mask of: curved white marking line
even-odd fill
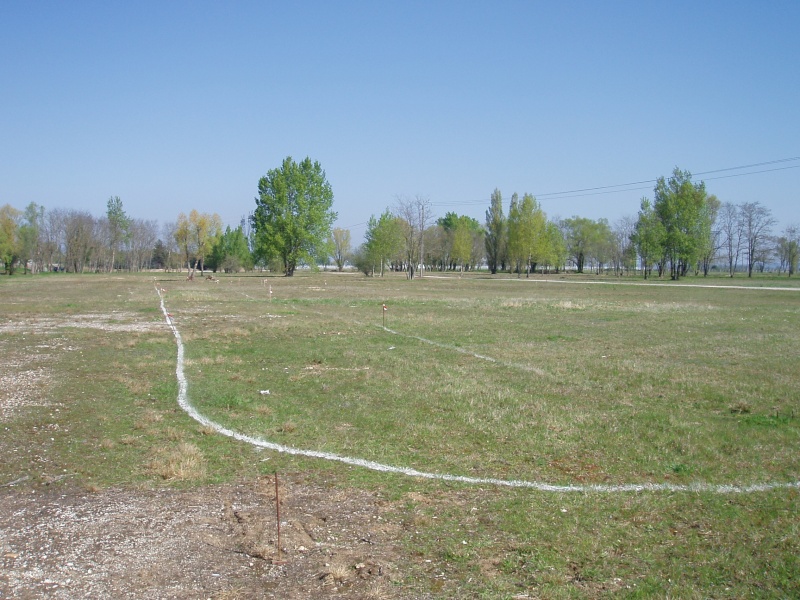
[[[167,312],[161,291],[156,287],[160,300],[161,310],[176,339],[177,346],[176,377],[179,385],[178,402],[181,408],[192,418],[202,425],[209,427],[220,434],[254,446],[288,454],[328,460],[382,472],[393,473],[428,479],[456,482],[474,485],[489,485],[516,488],[525,488],[549,492],[598,492],[602,493],[658,491],[677,492],[748,493],[791,488],[800,489],[800,481],[791,483],[769,483],[744,486],[697,483],[682,485],[663,483],[628,484],[614,485],[595,484],[587,485],[554,485],[541,482],[520,480],[505,480],[493,478],[480,478],[420,471],[412,468],[401,467],[319,451],[299,449],[279,444],[231,430],[201,414],[190,403],[188,397],[188,384],[184,371],[184,348],[181,336],[169,313]]]

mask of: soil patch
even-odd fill
[[[111,489],[96,493],[67,487],[0,488],[0,598],[22,599],[47,598],[64,599],[87,598],[239,599],[272,598],[297,599],[330,598],[365,598],[384,599],[420,597],[401,584],[403,560],[398,541],[402,526],[391,517],[389,504],[375,494],[357,490],[340,490],[328,485],[304,481],[301,475],[280,476],[281,548],[278,552],[274,479],[265,477],[256,481],[186,490]]]

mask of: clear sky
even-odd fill
[[[397,197],[427,196],[438,217],[450,210],[483,220],[492,190],[500,189],[507,204],[513,192],[535,194],[549,217],[617,218],[636,214],[642,195],[652,197],[653,179],[670,174],[675,165],[690,171],[724,202],[758,201],[771,209],[781,228],[800,219],[800,1],[657,2],[349,1],[295,2],[4,1],[0,5],[0,201],[22,209],[31,201],[50,208],[76,208],[103,216],[109,196],[119,196],[129,216],[170,221],[191,209],[219,213],[226,224],[234,225],[255,207],[258,179],[288,156],[320,161],[332,186],[339,226],[349,228],[358,243],[368,217],[396,204]],[[645,181],[610,193],[553,193]],[[707,172],[759,163],[763,166],[712,173]]]

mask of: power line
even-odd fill
[[[534,194],[537,199],[557,199],[581,197],[651,189],[659,178],[605,186],[598,186],[557,192]],[[800,157],[790,157],[746,165],[725,168],[693,173],[693,175],[704,175],[725,172],[796,161],[800,161]],[[751,175],[768,172],[800,168],[800,164],[775,168],[706,178],[708,180],[713,180]],[[460,201],[431,203],[435,206],[460,206],[486,204],[491,200],[483,199],[474,201]],[[649,185],[645,187],[630,187],[633,186],[643,186],[644,183]]]
[[[343,228],[345,229],[351,229],[356,228],[362,226],[364,226],[368,224],[368,222],[361,222],[363,223],[359,223],[352,225],[350,225],[346,227]]]

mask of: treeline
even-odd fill
[[[158,222],[154,220],[130,219],[125,215],[119,197],[111,197],[108,202],[108,211],[105,217],[97,218],[85,211],[62,209],[47,210],[35,203],[31,203],[22,211],[7,205],[0,208],[0,258],[7,274],[13,274],[17,269],[33,272],[56,270],[75,272],[94,271],[110,271],[116,268],[137,271],[150,267],[156,259],[160,232]]]
[[[772,264],[780,273],[796,273],[800,251],[800,228],[791,224],[779,235],[772,234],[776,222],[768,209],[758,202],[724,203],[706,192],[705,184],[692,182],[690,173],[676,168],[670,178],[658,178],[654,191],[654,199],[642,198],[638,217],[623,217],[612,225],[605,219],[594,220],[576,216],[551,221],[531,194],[513,194],[506,215],[501,192],[497,189],[492,193],[484,225],[474,219],[452,213],[434,221],[427,199],[399,199],[395,207],[369,219],[364,244],[353,253],[352,263],[365,274],[382,276],[385,270],[406,271],[412,278],[416,269],[439,270],[471,270],[485,265],[491,273],[505,272],[529,275],[533,272],[557,272],[568,269],[578,272],[612,272],[617,275],[637,274],[675,279],[691,274],[707,276],[712,270],[723,270],[731,276],[743,269],[750,277],[754,271],[764,271]]]
[[[188,217],[182,213],[176,221],[160,226],[158,221],[130,218],[125,212],[119,196],[108,199],[106,215],[97,218],[85,211],[58,209],[48,210],[32,202],[22,211],[7,205],[0,208],[0,261],[8,275],[20,270],[34,273],[43,271],[90,272],[110,272],[116,270],[138,271],[150,269],[179,270],[185,266],[192,274],[194,269],[219,268],[233,270],[253,268],[252,255],[242,226],[232,231],[229,226],[223,233],[220,217],[192,211]]]
[[[334,265],[341,271],[350,265],[370,276],[381,276],[387,271],[401,271],[413,279],[419,270],[464,272],[486,267],[492,274],[503,272],[521,274],[572,271],[680,278],[689,274],[708,275],[713,269],[728,273],[763,271],[770,267],[790,276],[796,272],[800,253],[800,228],[792,224],[775,236],[775,218],[760,202],[726,203],[707,193],[704,182],[693,183],[690,173],[676,168],[669,178],[658,178],[652,199],[642,198],[638,215],[620,219],[615,223],[576,216],[564,219],[549,219],[534,196],[513,194],[506,210],[500,190],[493,191],[484,222],[451,211],[437,218],[427,197],[398,198],[394,206],[368,220],[364,243],[353,251],[349,230],[330,227],[336,215],[332,210],[333,194],[320,164],[307,159],[297,164],[290,157],[260,180],[255,210],[235,228],[224,227],[218,215],[194,211],[160,227],[156,221],[129,218],[118,197],[108,198],[106,214],[98,219],[83,211],[57,209],[49,211],[32,202],[23,212],[5,204],[0,210],[0,258],[6,273],[63,269],[70,272],[156,269],[177,270],[185,268],[190,277],[205,270],[235,272],[257,268],[292,274],[298,266]]]
[[[776,264],[779,272],[787,272],[790,277],[796,272],[800,253],[800,229],[794,225],[787,226],[779,237],[772,234],[776,222],[768,208],[756,201],[737,204],[720,202],[714,195],[708,195],[703,182],[693,183],[689,172],[676,168],[669,179],[658,178],[653,201],[643,197],[637,220],[630,238],[636,250],[645,279],[655,270],[660,277],[668,275],[675,280],[690,273],[707,275],[714,267],[722,266],[732,278],[741,266],[751,277],[754,271],[764,271],[770,263]]]

